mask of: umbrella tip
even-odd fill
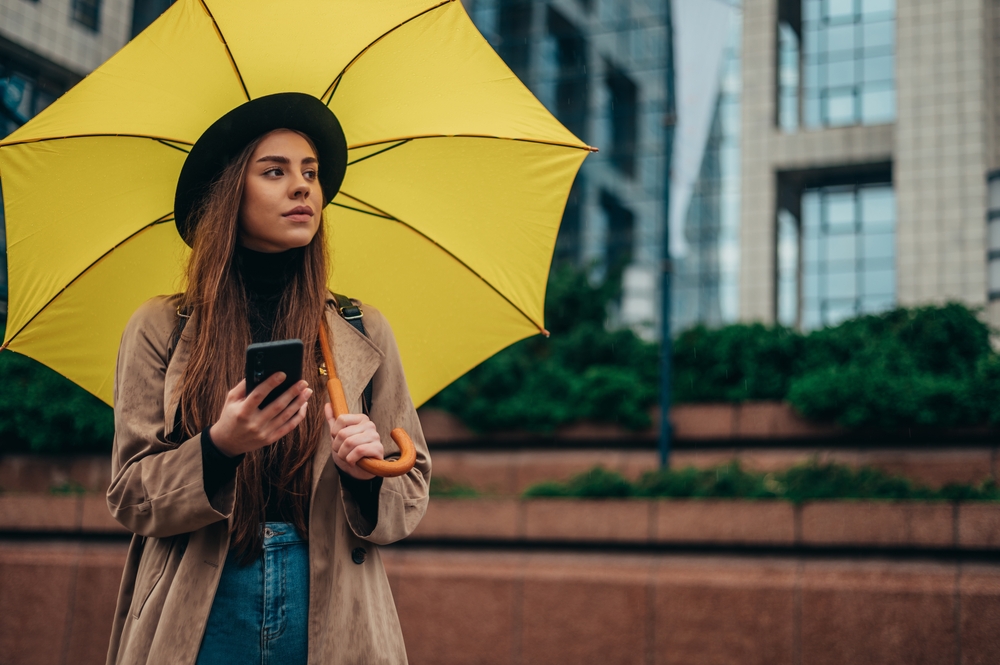
[[[587,148],[590,152],[595,153],[599,152],[599,150],[597,147],[591,146],[587,146]]]
[[[0,352],[2,352],[7,349],[10,342],[9,341],[5,343],[4,342],[1,346],[0,344]]]
[[[546,330],[548,329],[541,328],[540,331],[543,336],[547,338],[549,338],[551,335],[550,331]]]

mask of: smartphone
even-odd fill
[[[251,344],[247,347],[246,364],[246,390],[248,394],[261,383],[278,371],[286,373],[286,379],[266,396],[260,405],[261,410],[302,378],[303,344],[300,339],[288,339],[262,343]]]

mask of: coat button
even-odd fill
[[[359,547],[352,550],[352,559],[355,564],[361,564],[365,561],[367,552],[364,548]]]

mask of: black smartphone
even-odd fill
[[[246,390],[248,394],[261,383],[278,371],[286,373],[286,379],[265,397],[259,408],[264,408],[302,378],[303,344],[300,339],[288,339],[262,343],[251,344],[247,347],[246,366]]]

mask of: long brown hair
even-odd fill
[[[193,334],[189,360],[180,383],[180,417],[186,436],[193,436],[218,420],[228,391],[244,377],[245,351],[251,340],[247,299],[234,256],[239,231],[238,216],[249,160],[263,136],[250,143],[223,171],[213,183],[196,213],[193,248],[187,267],[187,289],[182,300],[182,309],[197,314],[190,320]],[[307,516],[311,485],[312,460],[320,439],[325,420],[314,396],[305,419],[295,430],[274,444],[248,453],[236,472],[236,501],[233,515],[231,545],[245,563],[253,560],[262,549],[261,523],[265,520],[266,487],[274,487],[279,493],[279,506],[303,536],[307,536]],[[305,345],[303,376],[313,387],[320,385],[315,353],[320,325],[326,328],[324,313],[327,293],[327,256],[322,219],[317,233],[304,251],[302,265],[287,282],[278,306],[273,331],[274,339],[299,338]]]

